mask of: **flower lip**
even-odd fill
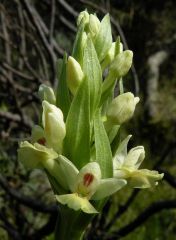
[[[37,143],[38,143],[44,146],[46,145],[46,140],[43,136],[43,138],[38,139]]]
[[[83,182],[84,186],[88,187],[93,181],[94,179],[94,175],[90,173],[86,173],[84,176]]]

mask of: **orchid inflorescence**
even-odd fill
[[[40,168],[45,170],[53,188],[58,202],[74,210],[79,210],[90,215],[102,210],[98,207],[96,209],[96,202],[105,199],[119,190],[127,184],[136,188],[147,188],[155,186],[159,180],[164,176],[156,171],[150,171],[146,169],[138,169],[145,157],[145,152],[143,146],[138,146],[127,152],[127,145],[131,135],[122,141],[119,141],[120,131],[121,126],[132,117],[139,99],[130,92],[125,93],[121,92],[118,96],[114,98],[114,90],[117,83],[122,83],[122,79],[128,72],[131,67],[133,55],[132,51],[128,50],[123,51],[123,47],[119,37],[113,43],[111,31],[110,20],[108,13],[100,22],[97,16],[84,11],[79,14],[77,22],[78,29],[71,56],[64,55],[63,60],[58,60],[57,64],[59,81],[57,90],[55,91],[50,87],[43,84],[39,87],[39,95],[42,101],[42,112],[41,123],[33,127],[30,142],[26,141],[20,143],[18,154],[19,159],[28,169]]]

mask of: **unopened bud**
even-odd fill
[[[95,15],[91,14],[90,13],[89,22],[89,31],[91,35],[92,38],[94,38],[97,34],[99,31],[100,26],[100,22],[99,20]]]
[[[120,95],[114,99],[113,100],[109,106],[107,113],[107,117],[108,121],[112,122],[112,124],[119,125],[129,120],[133,115],[135,108],[136,104],[139,102],[139,98],[134,96],[132,93],[128,92]]]
[[[109,72],[110,72],[109,74],[116,78],[118,78],[122,77],[127,74],[127,73],[131,67],[132,63],[133,56],[133,52],[129,50],[125,50],[127,51],[124,51],[120,53],[116,56],[114,60],[110,66]]]
[[[61,153],[62,151],[62,146],[63,140],[66,134],[66,130],[65,125],[63,118],[63,114],[61,110],[54,105],[50,104],[46,101],[43,101],[42,104],[43,108],[42,121],[45,135],[48,147],[53,148],[56,152]]]
[[[78,26],[82,23],[85,25],[89,23],[89,15],[87,11],[86,10],[81,12],[80,13],[77,19],[77,26]]]
[[[83,79],[84,75],[80,65],[74,58],[70,56],[68,59],[67,66],[67,83],[70,90],[73,95],[75,95],[76,92],[79,86]]]
[[[50,103],[53,104],[55,104],[56,100],[54,92],[52,88],[44,84],[41,84],[39,88],[39,89],[38,93],[40,98],[42,101],[45,100]]]

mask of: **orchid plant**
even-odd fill
[[[43,84],[39,87],[39,93],[42,103],[41,123],[33,127],[30,142],[27,141],[21,142],[18,151],[18,157],[25,167],[29,169],[39,168],[45,171],[53,189],[57,201],[60,208],[60,213],[56,227],[55,239],[82,239],[85,230],[92,217],[96,214],[101,211],[109,196],[115,193],[128,184],[136,188],[146,188],[155,186],[163,176],[156,171],[150,171],[146,169],[138,169],[144,159],[145,153],[143,146],[134,147],[127,153],[127,146],[130,136],[120,142],[119,139],[121,126],[132,117],[139,99],[129,92],[123,93],[121,90],[119,95],[114,98],[114,88],[118,82],[122,87],[122,79],[128,72],[132,64],[133,53],[129,50],[123,51],[123,47],[119,37],[113,43],[111,31],[110,20],[108,13],[100,22],[96,15],[90,14],[86,11],[84,11],[79,14],[77,22],[78,29],[71,56],[64,55],[63,60],[59,59],[57,63],[58,86],[55,91],[50,87]]]

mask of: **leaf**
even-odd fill
[[[112,167],[112,157],[110,145],[109,140],[107,135],[103,124],[101,118],[100,112],[97,112],[96,117],[95,115],[94,126],[95,141],[96,153],[96,160],[99,164],[101,169],[102,174],[102,178],[107,178],[112,177],[113,172]]]
[[[71,102],[70,101],[69,91],[67,85],[66,74],[67,60],[67,56],[65,53],[63,58],[62,65],[59,60],[57,63],[58,72],[57,75],[59,81],[58,84],[56,96],[56,106],[57,106],[62,110],[64,117],[65,121],[66,120],[70,105]],[[61,66],[61,70],[60,68]]]
[[[88,37],[86,46],[84,50],[83,67],[83,71],[87,79],[89,85],[90,95],[90,116],[92,117],[94,112],[95,112],[99,104],[101,94],[102,76],[101,67],[95,50],[94,46],[90,37]]]
[[[112,35],[111,31],[110,18],[108,13],[102,20],[101,22],[99,31],[95,40],[95,47],[100,63],[103,60],[106,55],[112,44]]]
[[[66,137],[64,143],[64,155],[75,164],[78,169],[79,169],[85,165],[90,159],[90,112],[89,91],[88,82],[86,78],[85,78],[81,84],[71,104],[66,123],[66,130],[67,128]]]

